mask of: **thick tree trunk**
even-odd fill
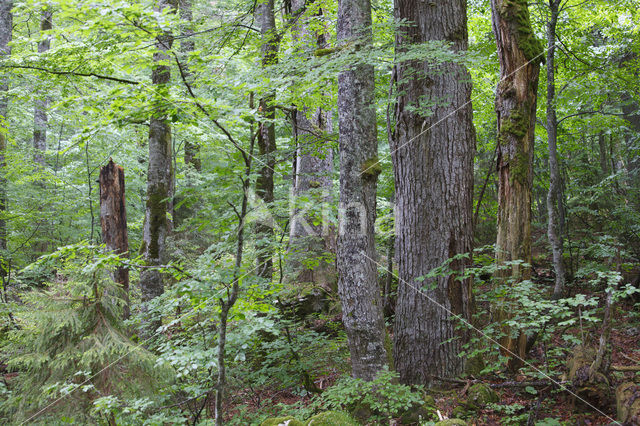
[[[294,201],[290,227],[290,261],[293,265],[295,281],[299,283],[311,283],[328,291],[334,290],[336,279],[335,263],[328,254],[335,254],[335,231],[325,216],[326,207],[333,204],[332,195],[333,153],[328,136],[332,131],[331,113],[318,108],[314,112],[302,105],[299,110],[294,111],[293,124],[297,147],[292,188],[292,194]],[[310,32],[305,21],[300,18],[292,31],[295,41],[305,46],[326,48],[324,34],[314,34]],[[296,15],[302,13],[305,4],[304,0],[293,0],[292,13]],[[309,259],[313,258],[319,261],[312,266],[305,267],[299,258]],[[307,47],[301,51],[301,61],[313,52]],[[302,198],[309,200],[299,207],[296,201]],[[322,210],[318,211],[318,205]]]
[[[261,164],[256,182],[256,195],[269,207],[274,200],[274,175],[276,144],[274,120],[275,119],[274,94],[268,94],[259,100],[259,110],[263,118],[259,124],[258,141],[259,156]],[[261,59],[262,67],[266,68],[278,62],[279,39],[276,29],[273,0],[259,0],[256,6],[256,15],[262,38]],[[255,236],[258,241],[257,272],[260,277],[271,280],[273,273],[273,224],[266,220],[255,224]]]
[[[558,126],[555,105],[555,70],[554,65],[555,57],[556,29],[559,12],[560,0],[551,0],[549,4],[550,14],[547,24],[547,103],[546,107],[547,117],[546,127],[548,139],[550,181],[549,188],[546,200],[548,219],[548,225],[547,232],[552,251],[555,279],[553,298],[558,299],[562,297],[565,283],[565,270],[563,258],[563,241],[558,212],[561,207],[558,205],[561,182],[561,177],[558,164],[557,151],[557,130]]]
[[[493,30],[497,40],[497,47],[500,66],[500,80],[496,92],[496,106],[498,129],[498,150],[497,169],[499,177],[498,202],[498,224],[496,248],[496,260],[498,265],[504,267],[506,262],[519,260],[531,265],[531,209],[533,170],[533,149],[539,68],[543,52],[540,42],[535,37],[531,28],[527,0],[491,0]],[[501,341],[505,354],[510,357],[509,367],[513,370],[517,369],[525,355],[526,335],[522,332],[515,338],[509,337],[512,331],[503,326],[502,331],[506,337]],[[530,266],[514,265],[502,270],[498,275],[504,282],[530,279]],[[496,310],[496,320],[503,321],[511,314],[501,304]]]
[[[169,60],[168,51],[172,47],[173,37],[170,33],[165,33],[158,36],[154,56],[155,67],[152,72],[152,82],[155,87],[155,95],[153,111],[150,119],[149,142],[149,160],[147,180],[147,196],[143,234],[143,241],[141,250],[148,268],[143,271],[140,276],[140,284],[143,301],[148,301],[162,294],[164,289],[162,274],[154,268],[164,263],[166,259],[166,253],[165,240],[170,230],[170,222],[168,217],[169,201],[172,196],[173,167],[172,158],[171,127],[167,115],[167,108],[168,84],[170,80],[170,67],[164,64]],[[164,0],[159,0],[157,8],[161,11],[166,8],[175,8],[175,5]]]
[[[101,168],[99,177],[100,191],[100,217],[103,241],[107,249],[119,254],[128,256],[129,251],[125,199],[125,181],[124,170],[121,166],[117,165],[110,159],[109,163]],[[120,284],[123,290],[125,302],[123,318],[127,319],[130,314],[129,301],[129,269],[125,267],[118,267],[113,274],[113,278],[116,283]]]
[[[33,134],[34,156],[34,160],[39,166],[44,166],[47,140],[47,125],[48,121],[47,112],[48,103],[46,95],[35,99],[34,116],[34,129]],[[50,10],[46,10],[42,12],[40,27],[41,32],[52,29],[52,14]],[[44,38],[38,44],[38,53],[44,53],[50,49],[50,40],[49,36],[44,36],[40,35]]]
[[[468,337],[468,332],[458,330],[456,316],[471,322],[472,300],[471,279],[460,281],[453,275],[423,282],[415,280],[456,255],[471,252],[473,240],[472,226],[473,160],[475,152],[475,132],[472,121],[471,88],[470,76],[463,64],[451,62],[435,65],[426,62],[410,61],[396,65],[399,94],[395,111],[396,124],[392,155],[396,186],[396,257],[399,269],[398,297],[394,330],[394,354],[395,366],[403,383],[422,384],[431,382],[433,376],[453,377],[463,372],[463,360],[457,356]],[[395,2],[395,18],[406,20],[410,25],[399,30],[396,37],[398,51],[413,44],[434,40],[450,41],[454,51],[467,51],[466,1],[462,0],[427,4],[404,0]],[[459,260],[450,264],[454,271],[463,272],[469,261]],[[425,284],[431,288],[419,292]]]
[[[7,244],[7,232],[5,215],[7,211],[7,193],[5,171],[6,163],[5,158],[6,146],[5,127],[8,121],[7,115],[8,109],[8,100],[7,93],[9,85],[7,76],[0,76],[0,127],[0,168],[0,278],[5,279],[7,272],[6,256]],[[13,1],[3,1],[0,5],[0,59],[5,59],[11,55],[11,49],[9,45],[12,39],[12,32],[13,22],[11,10],[13,6]]]
[[[379,169],[377,153],[377,135],[374,90],[374,67],[368,64],[354,63],[338,75],[339,144],[340,152],[340,211],[337,255],[338,279],[338,289],[342,305],[342,318],[346,330],[351,357],[352,376],[371,381],[386,363],[386,351],[384,347],[384,325],[380,292],[378,287],[374,227],[376,215],[376,192]],[[371,6],[369,0],[340,0],[338,8],[337,36],[340,45],[353,44],[365,47],[371,43]]]
[[[183,37],[180,43],[180,51],[183,56],[183,71],[187,79],[191,81],[191,72],[189,66],[189,57],[195,49],[193,23],[192,0],[179,0],[179,10],[181,19],[184,21],[185,25],[181,35]],[[192,166],[197,171],[201,171],[200,146],[198,142],[189,138],[185,141],[184,154],[184,158],[185,164]]]

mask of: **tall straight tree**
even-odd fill
[[[469,333],[457,330],[456,315],[470,322],[472,307],[471,279],[459,281],[453,274],[421,283],[416,280],[458,254],[469,253],[472,249],[473,160],[475,152],[475,132],[472,121],[471,88],[470,75],[463,64],[453,61],[439,64],[417,61],[405,61],[396,66],[398,96],[395,113],[396,124],[392,145],[392,156],[396,187],[396,253],[399,270],[398,294],[394,332],[394,364],[403,383],[422,384],[431,382],[433,377],[453,377],[462,372],[463,363],[458,354]],[[396,37],[397,51],[401,52],[411,45],[437,40],[450,42],[450,48],[457,53],[468,49],[466,0],[430,3],[399,0],[395,2],[395,17],[409,24],[398,30]],[[462,273],[469,261],[456,259],[451,265],[454,271]],[[422,292],[416,290],[425,284],[431,288]]]
[[[185,25],[181,35],[182,39],[180,42],[180,52],[184,55],[183,72],[187,80],[192,80],[192,76],[189,64],[189,57],[195,49],[195,43],[193,39],[194,33],[193,26],[193,19],[192,0],[179,0],[179,8],[180,16]],[[192,137],[185,140],[184,155],[185,164],[189,164],[197,171],[201,171],[200,147],[199,143],[194,141]]]
[[[297,142],[292,191],[296,200],[301,197],[308,198],[315,205],[323,205],[331,204],[331,198],[333,163],[333,151],[328,138],[332,130],[331,113],[319,107],[312,109],[303,104],[294,111],[293,121],[294,133]],[[317,215],[325,212],[311,211],[306,207],[295,209],[292,215],[290,229],[290,245],[295,266],[295,281],[303,283],[312,283],[329,291],[335,283],[335,267],[333,261],[328,260],[327,253],[335,253],[335,230],[324,220],[319,223]],[[292,30],[296,43],[302,46],[300,54],[304,57],[313,53],[308,47],[327,48],[325,34],[312,32],[304,18],[300,17]],[[306,267],[294,260],[301,254],[307,257],[313,257],[320,260],[312,267]],[[304,12],[305,0],[292,0],[292,10],[294,17]]]
[[[377,281],[376,254],[374,236],[374,226],[376,215],[376,199],[377,179],[379,172],[377,152],[377,131],[376,126],[374,69],[372,65],[355,62],[338,75],[339,146],[340,154],[340,211],[337,254],[338,280],[338,290],[342,305],[342,318],[346,330],[351,357],[352,376],[371,381],[386,363],[386,352],[384,346],[384,324],[381,299]],[[369,0],[340,0],[338,8],[337,36],[339,45],[348,46],[356,50],[366,47],[371,44],[372,34],[371,5]]]
[[[4,279],[7,273],[6,266],[5,252],[7,249],[7,235],[6,220],[5,216],[7,211],[7,183],[5,175],[6,129],[8,106],[8,102],[7,93],[9,85],[8,78],[5,74],[0,77],[0,279]],[[0,2],[0,59],[6,59],[11,53],[11,49],[9,45],[12,39],[13,17],[11,11],[13,7],[13,1],[9,0]]]
[[[173,174],[171,125],[168,119],[167,105],[168,87],[170,80],[170,69],[168,65],[169,56],[168,52],[172,46],[174,38],[170,32],[164,31],[156,37],[155,50],[153,57],[155,64],[152,71],[152,82],[154,86],[153,104],[148,139],[149,157],[147,181],[147,196],[141,253],[143,254],[145,262],[149,268],[144,269],[140,276],[140,286],[143,300],[148,301],[162,294],[164,289],[163,276],[155,267],[162,264],[166,259],[165,239],[170,230],[170,221],[167,214],[172,193]],[[162,13],[167,13],[167,10],[175,10],[176,4],[166,0],[158,0],[156,8]]]
[[[46,150],[47,140],[47,127],[48,121],[47,112],[48,102],[46,96],[36,98],[34,109],[34,128],[33,135],[34,157],[35,162],[42,166],[45,162],[44,154]],[[41,14],[40,29],[41,33],[52,29],[52,14],[49,9],[45,9]],[[42,53],[47,52],[50,48],[50,39],[48,35],[41,35],[41,39],[38,44],[38,53]]]
[[[498,223],[496,249],[496,262],[504,266],[505,262],[522,261],[531,265],[531,210],[533,171],[533,158],[536,105],[540,63],[543,59],[542,45],[532,32],[527,0],[491,0],[492,12],[492,25],[497,43],[497,49],[500,66],[500,80],[497,87],[495,107],[497,114],[497,169],[499,177],[498,198]],[[509,366],[511,370],[517,369],[524,358],[527,338],[524,332],[514,332],[503,326],[504,337],[501,342],[506,355],[510,357]],[[530,267],[515,263],[510,267],[502,269],[498,276],[505,282],[514,282],[530,279]],[[509,316],[508,310],[499,306],[495,314],[499,320]]]
[[[547,44],[546,63],[547,83],[546,128],[548,141],[550,179],[546,202],[548,217],[547,235],[551,245],[555,277],[555,282],[553,295],[554,299],[559,299],[563,295],[565,279],[565,271],[563,259],[563,240],[558,211],[562,208],[560,201],[561,176],[558,163],[557,146],[557,136],[558,124],[555,101],[555,57],[556,31],[561,0],[549,0],[549,15],[547,23]]]
[[[273,93],[268,93],[259,100],[259,110],[262,116],[259,126],[258,137],[258,145],[261,163],[256,182],[256,194],[267,206],[274,201],[274,173],[276,144],[274,120],[275,114],[274,97]],[[274,0],[257,0],[256,9],[256,15],[261,35],[261,63],[263,68],[267,68],[271,65],[276,64],[278,60],[279,38],[276,28],[274,9]],[[272,249],[273,230],[271,224],[267,222],[258,222],[255,228],[256,237],[258,241],[258,267],[257,272],[260,277],[270,280],[273,274]]]

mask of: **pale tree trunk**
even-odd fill
[[[8,100],[7,93],[9,85],[8,77],[5,75],[0,76],[0,185],[0,277],[3,281],[7,274],[7,261],[6,257],[7,243],[7,231],[5,215],[6,216],[8,204],[5,172],[6,164],[5,158],[6,146],[6,128],[8,121],[7,113],[8,111]],[[12,39],[12,35],[13,17],[11,11],[13,5],[13,1],[3,1],[0,5],[0,59],[4,60],[9,57],[11,53],[11,49],[9,45]]]
[[[47,112],[48,103],[46,95],[35,99],[34,116],[34,129],[33,134],[34,156],[34,160],[39,166],[44,166],[47,140],[47,125],[48,121]],[[40,27],[40,31],[43,32],[52,29],[52,13],[48,10],[42,12]],[[50,48],[50,37],[41,35],[42,39],[38,44],[38,53],[42,53],[47,52]]]
[[[189,56],[195,49],[195,43],[193,38],[194,32],[192,27],[193,21],[192,0],[179,0],[179,5],[180,17],[185,23],[185,27],[181,33],[182,38],[180,42],[180,51],[183,56],[183,63],[182,68],[186,79],[191,80],[192,75],[189,66]],[[184,153],[184,158],[185,164],[190,165],[197,171],[201,171],[200,146],[198,142],[188,138],[185,142]]]
[[[294,206],[290,226],[290,261],[293,265],[295,281],[299,283],[310,283],[332,292],[335,284],[335,264],[327,254],[335,253],[335,231],[325,216],[328,206],[333,204],[332,196],[333,152],[328,138],[332,131],[331,112],[318,108],[311,110],[303,105],[293,112],[294,135],[297,143],[292,192],[294,202],[302,197],[310,200],[301,208]],[[324,34],[314,34],[309,31],[305,22],[300,18],[292,31],[295,41],[305,46],[325,48],[326,44]],[[292,6],[294,16],[301,13],[305,4],[304,0],[294,0]],[[313,258],[320,259],[315,267],[305,267],[298,259],[302,257],[306,259]],[[309,48],[301,50],[302,60],[313,53]]]
[[[458,280],[456,274],[463,273],[470,260],[456,260],[451,264],[454,274],[422,282],[416,280],[454,256],[471,252],[473,241],[472,223],[473,165],[475,150],[475,132],[472,121],[471,88],[470,76],[464,64],[451,62],[434,65],[427,62],[407,61],[396,66],[399,94],[395,110],[396,126],[392,149],[392,156],[396,186],[395,226],[396,230],[396,255],[399,271],[398,296],[394,329],[394,361],[402,383],[425,384],[432,382],[434,377],[454,377],[463,371],[463,360],[457,355],[468,338],[468,329],[458,327],[460,318],[471,322],[472,305],[472,279]],[[465,0],[430,3],[418,3],[408,0],[397,0],[395,4],[395,17],[410,24],[398,30],[396,44],[399,52],[413,44],[436,40],[450,41],[453,51],[463,52],[468,48]],[[425,285],[430,288],[419,291]]]
[[[497,40],[497,48],[500,65],[500,80],[496,92],[498,147],[497,169],[499,177],[498,200],[498,223],[496,249],[496,263],[503,268],[506,262],[521,261],[531,265],[531,204],[532,196],[534,136],[539,68],[543,53],[542,46],[532,33],[527,0],[491,0],[493,30]],[[511,331],[505,325],[501,329],[505,336],[501,341],[505,355],[510,356],[509,369],[516,370],[525,356],[526,334],[520,331],[515,338],[511,337]],[[530,279],[530,266],[514,265],[503,269],[497,276],[505,283]],[[504,322],[512,314],[502,305],[496,309],[496,320]]]
[[[371,64],[355,63],[338,74],[339,145],[340,153],[340,211],[337,254],[338,290],[342,305],[342,318],[346,330],[351,357],[352,376],[371,381],[386,364],[386,351],[384,347],[384,325],[381,296],[378,285],[374,228],[376,213],[376,192],[379,169],[377,153],[377,136],[375,102],[374,69]],[[363,48],[371,44],[371,6],[369,0],[340,0],[338,8],[337,37],[340,45],[354,44]]]
[[[256,182],[256,195],[269,207],[274,200],[274,175],[276,144],[274,121],[275,117],[274,96],[271,92],[259,100],[259,109],[262,119],[259,125],[258,142],[260,165]],[[274,0],[258,0],[256,7],[256,17],[262,37],[261,58],[262,67],[266,68],[277,63],[278,59],[279,38],[276,29],[274,10]],[[255,227],[255,237],[258,241],[257,247],[258,251],[257,260],[258,264],[257,275],[271,281],[273,273],[273,225],[270,218],[257,223]]]
[[[555,57],[556,31],[559,10],[560,0],[549,0],[550,14],[547,24],[547,103],[546,107],[547,117],[546,127],[548,139],[550,181],[549,188],[546,200],[548,219],[548,227],[547,232],[552,251],[555,279],[553,298],[558,299],[562,297],[565,283],[565,270],[563,258],[563,241],[558,212],[562,207],[558,205],[561,182],[561,177],[558,164],[557,147],[557,130],[558,126],[555,102],[555,71],[554,67]]]
[[[148,301],[162,294],[164,290],[163,276],[155,267],[163,264],[166,259],[166,251],[165,240],[170,230],[170,221],[168,217],[169,201],[173,195],[171,190],[173,178],[172,145],[171,126],[167,118],[168,86],[170,79],[170,68],[166,65],[157,63],[162,62],[166,63],[169,58],[168,52],[173,42],[173,36],[167,32],[158,36],[154,56],[155,65],[152,72],[152,82],[154,86],[154,102],[149,131],[149,159],[147,181],[147,196],[143,234],[142,252],[147,267],[140,275],[140,284],[143,301]],[[175,8],[175,4],[161,0],[157,4],[157,9],[161,11],[167,8]],[[157,320],[154,325],[158,325]]]
[[[108,249],[118,254],[128,257],[129,251],[126,213],[125,190],[125,181],[124,170],[121,166],[117,165],[110,159],[109,163],[101,168],[99,176],[100,194],[100,216],[102,235],[102,239]],[[113,271],[113,280],[122,287],[125,304],[123,311],[123,318],[128,319],[130,314],[129,299],[129,268],[122,266]]]

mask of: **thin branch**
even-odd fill
[[[91,72],[87,73],[72,71],[68,71],[52,70],[47,68],[29,65],[0,65],[0,68],[23,69],[28,69],[40,71],[56,75],[68,75],[80,77],[94,77],[100,79],[133,85],[137,85],[141,83],[133,80],[103,75]]]

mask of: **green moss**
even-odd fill
[[[541,41],[535,37],[532,29],[527,0],[504,0],[500,8],[499,12],[503,19],[509,23],[517,41],[518,46],[522,51],[525,57],[529,61],[537,60],[544,63],[545,59],[543,54],[544,50]]]
[[[320,48],[315,51],[314,54],[316,57],[320,57],[327,56],[337,51],[339,49],[335,48]]]
[[[470,387],[468,391],[468,406],[483,407],[489,403],[495,403],[499,401],[499,398],[496,392],[487,385],[482,383],[477,383]]]
[[[289,426],[304,426],[306,424],[296,419],[292,416],[286,416],[284,417],[268,418],[261,423],[261,426],[277,426],[281,424],[286,424]]]
[[[326,411],[318,414],[310,418],[307,422],[307,426],[332,426],[336,425],[353,426],[357,426],[360,424],[355,420],[347,413],[339,411]]]
[[[516,140],[516,152],[515,156],[509,159],[510,183],[517,182],[524,186],[528,185],[530,163],[528,153],[524,151],[523,147],[526,143],[525,138],[529,129],[529,117],[527,113],[528,109],[526,105],[521,109],[517,109],[512,111],[510,116],[505,118],[501,124],[499,135],[499,140],[500,144],[509,145],[509,135],[513,136]]]
[[[376,180],[378,176],[382,171],[382,168],[380,164],[379,160],[377,156],[375,156],[363,162],[361,168],[361,173],[365,179],[372,180]]]

